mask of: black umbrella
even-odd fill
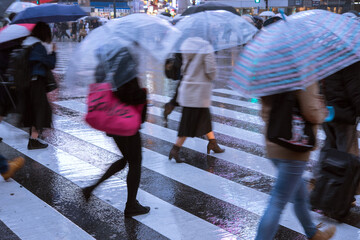
[[[3,16],[6,10],[15,0],[1,0],[0,9],[0,16]]]
[[[172,17],[172,15],[168,12],[163,12],[160,14],[168,17]]]
[[[184,16],[196,13],[198,12],[216,10],[225,10],[233,13],[237,15],[239,15],[235,8],[231,6],[222,3],[216,2],[206,2],[206,3],[195,6],[193,6],[185,10],[181,15]]]
[[[263,25],[265,27],[274,23],[278,21],[284,20],[280,17],[278,16],[274,16],[276,17],[272,17],[266,20]]]

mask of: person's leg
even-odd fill
[[[206,135],[209,141],[208,145],[207,146],[207,154],[211,154],[210,153],[211,150],[215,152],[216,153],[221,153],[225,151],[225,149],[221,149],[219,145],[217,144],[214,133],[213,131],[210,132],[206,134]]]
[[[125,211],[124,210],[125,217],[129,217],[147,213],[150,211],[150,207],[146,207],[141,205],[136,199],[141,177],[142,150],[141,149],[141,139],[140,134],[138,131],[134,136],[126,137],[119,137],[116,141],[117,144],[124,157],[129,164],[129,169],[127,177],[127,185],[128,193]]]
[[[111,165],[100,179],[94,184],[83,189],[83,194],[86,200],[87,202],[91,196],[91,194],[95,189],[98,186],[103,182],[118,172],[125,168],[127,162],[125,158],[121,158],[121,159],[115,162]]]
[[[183,137],[179,136],[176,141],[176,142],[173,146],[169,154],[169,159],[170,161],[173,157],[177,163],[181,163],[185,161],[184,159],[179,156],[179,153],[180,149],[184,143],[187,137]]]
[[[174,96],[173,97],[169,102],[165,104],[164,109],[164,113],[163,113],[165,121],[167,121],[168,114],[169,116],[173,110],[176,106],[179,106],[178,102],[177,104],[178,89],[180,85],[181,80],[180,82],[179,80],[179,83],[177,85]]]
[[[293,197],[294,201],[294,210],[297,217],[304,229],[305,233],[308,238],[312,238],[316,233],[317,229],[311,218],[310,213],[310,209],[308,191],[306,187],[305,183],[303,179],[302,178],[297,187]]]
[[[278,176],[274,187],[271,193],[271,196],[267,207],[261,220],[259,224],[257,233],[256,240],[269,240],[273,239],[277,231],[280,219],[281,214],[287,203],[291,198],[296,188],[302,179],[302,175],[305,169],[306,163],[305,161],[285,160],[271,159],[277,168],[278,170]]]

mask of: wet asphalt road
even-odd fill
[[[111,163],[120,158],[121,154],[110,138],[86,125],[83,120],[86,109],[86,100],[83,89],[70,89],[64,86],[64,75],[70,58],[74,53],[78,43],[68,42],[59,42],[58,47],[58,62],[54,72],[61,88],[49,94],[54,111],[54,128],[45,131],[42,137],[51,146],[44,150],[27,151],[27,129],[17,128],[15,118],[10,116],[0,126],[0,136],[5,139],[0,145],[0,152],[8,158],[20,155],[26,158],[26,166],[9,182],[0,182],[1,201],[0,206],[0,239],[184,239],[254,239],[258,222],[266,204],[276,173],[270,163],[264,158],[263,123],[259,117],[260,105],[252,99],[248,99],[229,89],[226,84],[236,52],[222,52],[217,55],[219,72],[214,87],[211,111],[213,115],[213,127],[219,143],[226,149],[225,153],[206,155],[207,141],[203,138],[188,139],[180,154],[186,159],[186,163],[177,164],[173,161],[168,161],[167,156],[175,140],[182,109],[178,108],[169,116],[168,126],[164,127],[162,116],[162,107],[174,92],[177,82],[165,79],[159,66],[154,66],[155,72],[147,72],[142,75],[142,84],[149,89],[149,106],[147,122],[142,126],[143,156],[142,178],[138,198],[140,202],[151,207],[150,214],[125,220],[123,214],[126,198],[126,177],[127,169],[115,175],[97,189],[89,203],[85,202],[81,194],[81,188],[89,185],[103,173]],[[285,210],[276,239],[306,239],[290,207]],[[359,239],[360,215],[360,207],[354,207],[343,225],[338,224],[338,231],[335,239]],[[313,213],[316,222],[335,222],[318,214]],[[316,161],[317,153],[312,154],[312,162]],[[319,138],[320,142],[325,138],[320,131]],[[311,166],[306,173],[311,175]]]

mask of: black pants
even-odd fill
[[[116,172],[120,171],[125,167],[128,162],[129,165],[129,169],[127,177],[127,185],[128,193],[127,204],[130,205],[135,203],[138,190],[140,182],[141,174],[142,151],[141,150],[141,139],[140,134],[138,131],[135,135],[131,136],[112,136],[119,149],[123,155],[123,158],[114,163],[110,168],[114,166]]]

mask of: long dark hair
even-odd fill
[[[39,39],[43,42],[49,43],[52,41],[52,37],[51,30],[48,24],[43,22],[38,22],[35,26],[33,30],[32,31],[31,36],[33,36]]]

